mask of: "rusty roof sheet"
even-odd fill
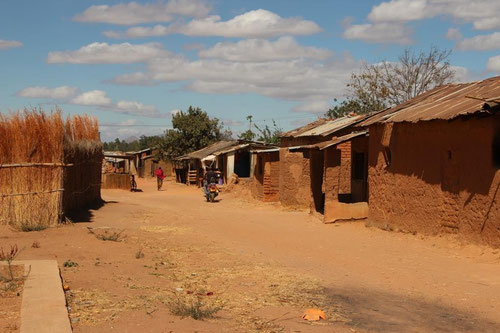
[[[489,113],[489,107],[484,104],[489,103],[496,105],[500,105],[500,76],[496,76],[485,80],[470,83],[454,84],[448,84],[433,89],[403,103],[383,111],[376,115],[360,123],[361,126],[367,126],[375,123],[398,122],[413,122],[435,120],[449,120],[460,116],[471,115],[477,113]]]
[[[323,150],[330,147],[335,146],[344,142],[351,140],[356,137],[368,135],[368,131],[362,131],[358,132],[354,132],[338,137],[333,138],[333,139],[328,141],[310,145],[306,145],[290,147],[288,149],[291,151],[298,151],[306,149],[316,149]]]
[[[230,140],[232,141],[220,141],[201,149],[187,154],[176,159],[178,160],[201,159],[214,153],[228,148],[239,144],[239,142],[235,140]]]
[[[355,116],[346,116],[339,118],[331,120],[332,119],[320,119],[316,121],[299,128],[290,131],[283,134],[282,137],[294,137],[321,136],[327,136],[348,127],[356,124],[360,122],[365,119],[368,115],[357,115]]]

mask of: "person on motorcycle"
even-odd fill
[[[211,184],[216,184],[217,179],[217,175],[215,171],[215,168],[209,167],[211,168],[207,168],[207,173],[206,171],[205,176],[204,183],[205,181],[204,190],[205,194],[207,194],[208,190],[208,185]]]

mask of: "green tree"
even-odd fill
[[[230,139],[232,134],[229,130],[224,130],[223,126],[217,118],[210,118],[207,113],[200,108],[190,106],[187,111],[181,111],[173,115],[172,120],[173,129],[166,130],[165,134],[160,143],[160,149],[162,157],[171,159],[205,147],[217,141]]]
[[[362,105],[358,101],[350,99],[348,99],[341,102],[328,110],[325,114],[326,118],[334,119],[342,117],[352,113],[356,114],[369,112],[369,110],[364,112]],[[337,102],[337,99],[334,99],[334,102]]]
[[[262,128],[258,127],[255,123],[254,125],[255,127],[259,133],[259,137],[258,140],[261,141],[265,142],[267,144],[272,144],[279,145],[280,141],[281,135],[283,132],[282,128],[278,127],[275,121],[273,120],[272,119],[273,125],[271,129],[267,124]]]
[[[238,138],[241,140],[251,141],[255,139],[256,135],[252,130],[253,123],[252,122],[253,116],[250,115],[246,118],[249,122],[249,129],[246,131],[240,134]]]
[[[239,139],[242,140],[253,141],[256,137],[258,141],[262,141],[268,144],[280,144],[280,137],[283,131],[280,127],[277,126],[276,122],[272,119],[273,125],[271,129],[267,124],[262,128],[256,125],[253,121],[253,116],[250,115],[246,118],[249,122],[249,129],[239,135]],[[257,133],[252,130],[252,127],[256,129]]]

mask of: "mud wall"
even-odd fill
[[[325,203],[331,201],[338,201],[338,196],[340,185],[341,163],[341,151],[335,147],[331,147],[324,150],[324,158],[325,168],[323,186],[323,191],[325,194]]]
[[[308,152],[291,152],[286,148],[280,148],[279,159],[279,196],[281,203],[285,206],[301,208],[310,208],[311,192],[310,165],[309,161]]]
[[[458,119],[450,122],[439,120],[415,123],[401,123],[371,126],[369,141],[369,193],[370,218],[375,224],[380,223],[393,225],[403,229],[429,234],[448,233],[456,233],[470,240],[477,241],[500,247],[500,175],[499,166],[494,163],[496,156],[499,152],[495,150],[494,141],[500,134],[500,115],[483,118]]]
[[[339,194],[351,194],[351,141],[348,141],[338,145],[337,148],[341,153],[341,162],[339,178]]]
[[[251,185],[251,192],[253,197],[259,200],[263,200],[264,194],[263,196],[264,180],[264,163],[263,158],[265,154],[255,154],[255,159],[254,157],[255,163],[254,169]]]
[[[279,200],[279,152],[272,153],[268,153],[264,154],[264,168],[263,191],[264,201],[268,202],[277,201]]]

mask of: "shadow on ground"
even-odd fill
[[[66,216],[71,222],[76,223],[88,223],[93,221],[93,215],[94,217],[93,211],[99,209],[108,204],[110,204],[119,203],[116,201],[106,201],[103,200],[96,202],[89,207],[85,209],[79,210],[74,210],[67,213],[66,212]]]
[[[432,303],[413,297],[405,297],[401,295],[385,292],[361,289],[345,289],[341,290],[327,289],[336,304],[341,305],[347,317],[352,320],[350,326],[374,332],[500,332],[500,323],[479,317],[475,314],[437,303]]]

